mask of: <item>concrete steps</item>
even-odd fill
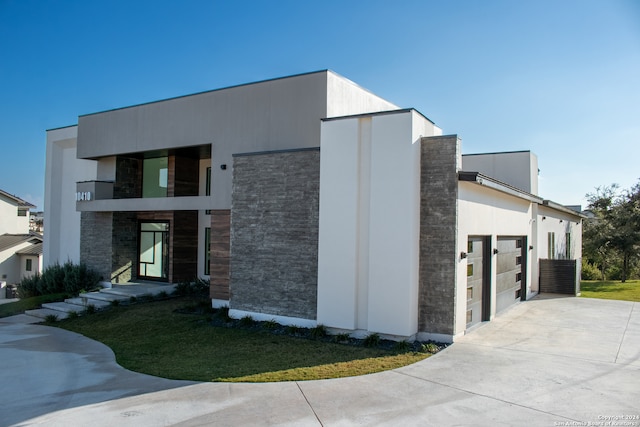
[[[103,310],[115,303],[125,305],[133,301],[142,302],[146,298],[151,298],[165,293],[170,296],[175,289],[175,285],[140,283],[133,283],[131,284],[123,284],[113,285],[109,288],[103,288],[98,291],[83,293],[77,297],[67,299],[63,302],[46,303],[39,309],[25,311],[25,315],[34,317],[44,321],[48,316],[53,315],[59,320],[67,318],[70,313],[74,312],[80,315],[91,305],[96,310]]]

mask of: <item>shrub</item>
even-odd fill
[[[422,344],[420,351],[424,353],[429,353],[434,354],[438,352],[439,351],[439,347],[436,344],[432,343]]]
[[[178,283],[175,287],[174,294],[181,296],[194,296],[209,297],[209,282],[201,278],[197,278],[192,281],[185,281]]]
[[[334,336],[334,341],[338,343],[348,341],[350,336],[348,333],[341,333]]]
[[[263,324],[261,325],[265,328],[263,329],[272,330],[278,328],[279,324],[273,319],[261,323]]]
[[[68,314],[67,318],[70,319],[74,319],[80,316],[78,314],[76,311],[69,311]]]
[[[363,341],[363,345],[367,347],[375,347],[379,345],[380,343],[380,336],[376,333],[372,333],[365,337]]]
[[[227,306],[223,306],[218,309],[215,313],[215,317],[225,322],[229,322],[231,319],[229,315],[229,307]]]
[[[595,265],[590,263],[584,258],[582,261],[582,271],[581,276],[582,280],[600,280],[602,276],[601,271]]]
[[[243,327],[248,327],[253,326],[254,322],[253,318],[249,315],[246,315],[239,320],[239,325]]]
[[[85,313],[88,314],[94,314],[96,311],[96,306],[92,304],[90,304],[86,306]]]
[[[46,315],[44,320],[45,320],[46,323],[54,323],[58,320],[58,316],[54,314],[48,314],[50,315]]]
[[[299,334],[301,329],[299,326],[295,325],[287,325],[285,329],[287,334],[290,335],[294,336]]]
[[[411,347],[411,344],[405,340],[397,342],[396,342],[394,346],[394,349],[399,352],[404,352],[408,351]]]
[[[96,287],[100,279],[99,274],[82,264],[76,265],[70,262],[68,262],[63,265],[55,264],[44,269],[41,274],[36,274],[32,277],[23,279],[18,286],[18,293],[21,298],[58,293],[65,293],[69,295],[76,295],[83,289],[92,289]]]
[[[315,339],[318,339],[326,337],[328,333],[326,328],[327,327],[321,324],[318,324],[318,325],[310,330],[310,336]]]

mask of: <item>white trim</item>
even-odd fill
[[[240,319],[249,315],[253,320],[260,321],[274,321],[281,325],[289,326],[288,325],[306,328],[313,328],[317,326],[316,320],[306,319],[291,317],[260,313],[234,309],[229,309],[229,317],[236,319]]]
[[[229,300],[213,299],[211,300],[212,304],[212,308],[219,308],[228,307],[229,305]]]

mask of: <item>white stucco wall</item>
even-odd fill
[[[529,201],[505,194],[499,191],[468,182],[460,181],[458,186],[459,192],[458,207],[459,211],[458,232],[458,244],[457,253],[466,252],[468,237],[473,236],[491,236],[491,248],[497,247],[497,237],[502,236],[526,236],[529,243],[532,235],[532,221],[534,217],[533,204]],[[455,335],[461,334],[466,329],[467,281],[467,260],[458,256],[456,315]],[[490,285],[491,289],[491,308],[490,317],[494,318],[496,307],[496,276],[497,260],[496,256],[492,254],[491,263],[492,276]],[[532,274],[531,269],[527,267],[527,297],[532,293]],[[527,259],[528,267],[533,262],[537,263],[536,252],[529,249]],[[537,288],[537,275],[535,279]]]
[[[419,257],[420,169],[420,136],[430,136],[439,130],[414,111],[407,110],[391,114],[374,114],[370,116],[345,118],[323,122],[321,145],[319,249],[318,260],[318,322],[330,327],[348,330],[367,331],[397,336],[411,336],[417,332],[417,312]]]
[[[46,232],[44,236],[43,249],[43,267],[57,263],[62,264],[68,261],[79,263],[80,259],[80,212],[76,212],[76,182],[96,179],[97,173],[97,162],[89,160],[80,160],[76,158],[77,132],[77,125],[64,128],[47,131],[47,138],[45,172],[45,195],[44,224]]]
[[[548,233],[552,231],[555,235],[555,246],[553,249],[553,259],[577,259],[580,266],[582,255],[582,220],[574,215],[556,210],[546,206],[542,205],[538,209],[538,219],[537,236],[540,258],[547,259],[549,254]],[[565,235],[570,234],[569,251],[569,257],[566,256],[567,240]]]
[[[4,281],[8,284],[17,284],[21,279],[21,257],[15,253],[30,246],[32,244],[25,242],[2,251],[0,251],[0,281]],[[37,262],[33,264],[35,269],[37,266]]]
[[[470,154],[462,156],[462,171],[479,172],[485,175],[493,178],[535,195],[538,195],[538,163],[537,156],[533,153],[529,151],[520,151],[516,152],[491,153],[483,154]]]
[[[0,235],[7,233],[10,234],[25,234],[29,233],[29,213],[28,210],[26,216],[18,216],[18,205],[14,200],[8,199],[1,195],[0,196]]]
[[[36,273],[40,273],[42,270],[42,256],[32,255],[20,255],[20,280],[30,277],[34,276]],[[31,271],[27,271],[26,266],[28,258],[32,263]]]

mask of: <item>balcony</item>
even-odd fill
[[[191,196],[169,197],[135,198],[122,198],[114,199],[114,183],[110,181],[85,181],[76,183],[76,211],[97,212],[136,211],[165,211],[188,210],[203,210],[212,209],[210,196]]]

